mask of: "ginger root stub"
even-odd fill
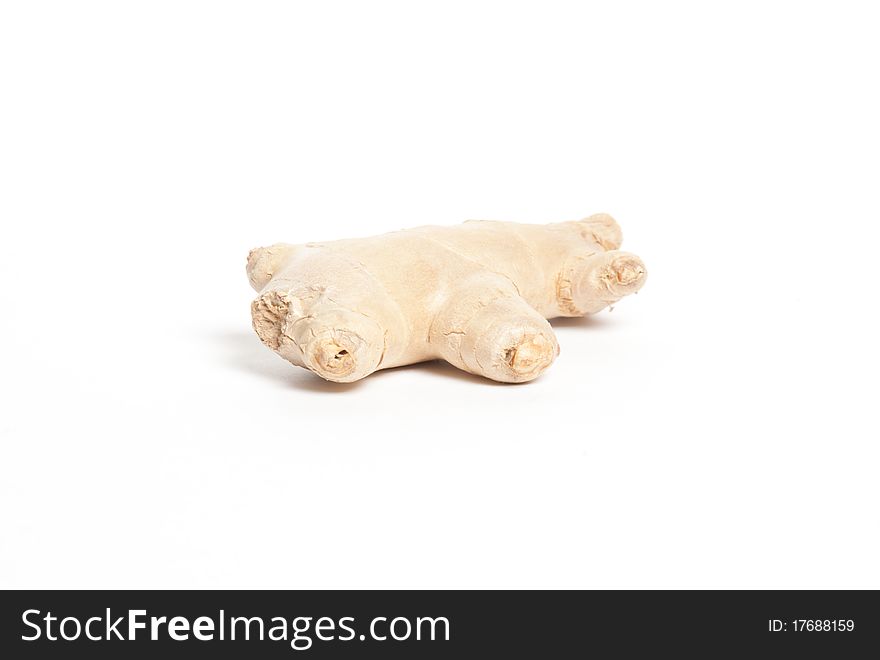
[[[639,290],[646,278],[646,269],[638,256],[620,251],[621,229],[611,217],[603,213],[579,221],[539,225],[473,220],[453,227],[427,226],[366,238],[298,245],[282,244],[251,250],[247,264],[248,279],[259,294],[252,304],[253,325],[262,342],[296,366],[306,367],[329,381],[353,382],[381,369],[441,358],[466,371],[502,382],[525,382],[538,377],[553,361],[560,350],[547,318],[593,314]]]

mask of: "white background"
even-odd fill
[[[471,1],[459,3],[6,2],[0,10],[0,452],[0,586],[12,587],[880,587],[877,252],[880,245],[880,152],[877,18],[870,3],[524,3]],[[591,319],[555,323],[563,353],[545,377],[525,386],[498,386],[436,363],[384,371],[350,387],[326,383],[265,350],[251,330],[244,257],[256,245],[340,238],[475,218],[543,222],[574,219],[601,211],[613,213],[651,273],[642,293]]]

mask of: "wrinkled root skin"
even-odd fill
[[[640,290],[647,277],[646,267],[637,256],[619,250],[623,235],[617,223],[605,213],[577,221],[540,225],[475,220],[454,227],[422,227],[369,238],[297,245],[279,244],[250,251],[246,273],[258,295],[251,305],[254,330],[265,345],[292,363],[310,370],[327,380],[342,383],[358,381],[376,370],[440,358],[467,372],[505,383],[523,383],[539,377],[556,359],[560,348],[547,318],[593,314]]]

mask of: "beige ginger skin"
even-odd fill
[[[310,369],[328,381],[354,382],[377,370],[441,358],[463,370],[501,382],[515,383],[533,380],[553,362],[560,348],[547,318],[591,315],[638,291],[646,279],[646,269],[638,256],[620,251],[620,226],[607,214],[597,214],[582,220],[541,225],[475,220],[453,227],[425,226],[372,237],[301,245],[279,244],[250,251],[247,264],[249,282],[259,294],[252,304],[253,326],[263,343],[293,364]]]

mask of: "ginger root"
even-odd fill
[[[544,225],[475,220],[453,227],[425,226],[367,238],[298,245],[279,244],[250,251],[246,268],[251,285],[259,294],[252,304],[253,326],[263,343],[293,364],[310,369],[328,381],[354,382],[377,370],[441,358],[463,370],[501,382],[524,382],[536,378],[551,364],[560,350],[547,318],[593,314],[641,288],[647,272],[638,256],[620,251],[621,229],[609,215],[599,214],[582,220]]]

